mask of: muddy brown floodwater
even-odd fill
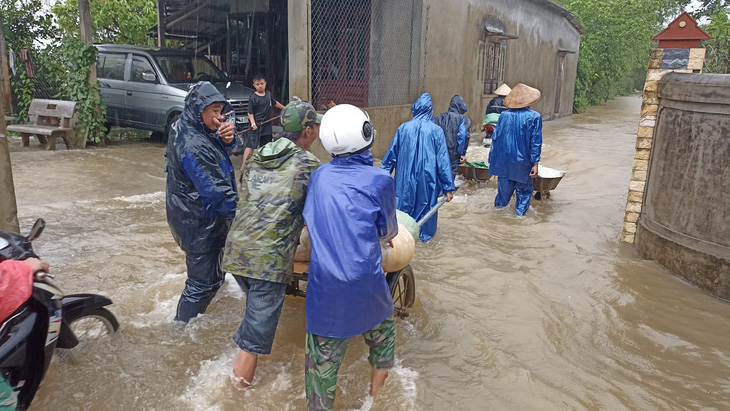
[[[568,172],[548,201],[535,202],[525,218],[515,218],[513,208],[497,210],[492,206],[497,183],[463,184],[453,201],[441,208],[438,234],[429,244],[418,244],[414,266],[418,298],[409,318],[397,321],[396,365],[381,396],[371,403],[366,397],[369,376],[365,346],[359,338],[352,343],[339,377],[338,409],[415,410],[730,410],[730,306],[695,289],[652,262],[640,260],[632,247],[618,243],[632,164],[640,98],[623,97],[583,114],[544,123],[543,165]],[[143,142],[132,142],[99,149],[47,152],[35,146],[25,149],[14,138],[12,157],[22,230],[26,233],[36,218],[43,217],[48,226],[36,245],[41,256],[51,262],[57,283],[66,293],[97,292],[109,296],[122,328],[117,338],[87,347],[79,364],[54,361],[31,409],[75,410],[140,409],[305,410],[303,361],[305,321],[304,299],[287,296],[272,354],[261,361],[254,388],[239,392],[228,380],[237,349],[231,339],[243,316],[244,297],[230,277],[206,313],[185,327],[170,322],[185,279],[184,258],[171,237],[165,218],[164,146]],[[469,157],[478,158],[487,151],[475,145]]]

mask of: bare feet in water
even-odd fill
[[[371,381],[370,394],[372,397],[376,397],[379,394],[383,387],[386,379],[388,375],[388,370],[380,370],[373,367],[371,374]]]

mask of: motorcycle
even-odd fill
[[[39,272],[34,275],[32,296],[0,324],[0,375],[12,386],[17,398],[17,410],[24,410],[29,407],[44,377],[56,349],[70,350],[81,345],[93,338],[116,333],[120,326],[114,315],[103,307],[113,304],[111,300],[101,295],[89,294],[65,295],[48,280],[51,275]],[[38,219],[27,237],[13,233],[0,231],[0,262],[7,259],[22,260],[33,257],[38,258],[32,243],[41,235],[45,227],[44,219]]]
[[[483,147],[491,147],[492,136],[496,126],[499,117],[499,113],[491,113],[486,115],[482,119],[482,130],[486,133],[483,141]]]

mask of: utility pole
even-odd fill
[[[13,111],[12,107],[11,90],[8,65],[7,56],[8,56],[6,43],[2,21],[0,17],[0,96],[3,100],[4,106],[8,111],[8,113],[12,115]]]
[[[79,18],[82,41],[87,44],[93,44],[93,26],[90,11],[89,0],[78,0]],[[95,62],[93,62],[90,68],[89,84],[94,86],[97,82],[97,72]],[[83,138],[77,146],[81,148],[85,148],[87,142],[88,130],[85,130]],[[104,145],[104,141],[102,138],[99,145]],[[97,107],[97,113],[99,113],[99,109]]]
[[[165,32],[166,26],[165,28],[166,23],[165,12],[165,0],[157,0],[157,19],[158,41],[158,47],[163,48],[166,46]]]
[[[4,108],[4,98],[0,98],[0,230],[19,233],[19,225],[17,215],[17,208],[9,149],[6,126]],[[2,33],[2,17],[0,14],[0,33]]]
[[[2,113],[3,107],[2,99],[0,99],[0,231],[6,231],[19,232],[19,225],[17,215],[17,208],[9,149],[4,113]]]
[[[78,0],[79,18],[81,35],[81,39],[84,43],[91,44],[93,43],[93,30],[92,21],[91,17],[90,12],[89,0]]]

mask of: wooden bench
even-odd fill
[[[61,136],[67,147],[72,148],[71,134],[73,130],[71,121],[75,110],[76,102],[59,100],[37,99],[33,99],[29,108],[28,114],[35,117],[34,124],[25,124],[11,125],[7,127],[8,131],[20,132],[23,142],[23,146],[29,146],[29,140],[31,135],[36,135],[41,144],[48,144],[48,149],[52,150],[56,150],[56,137]]]

